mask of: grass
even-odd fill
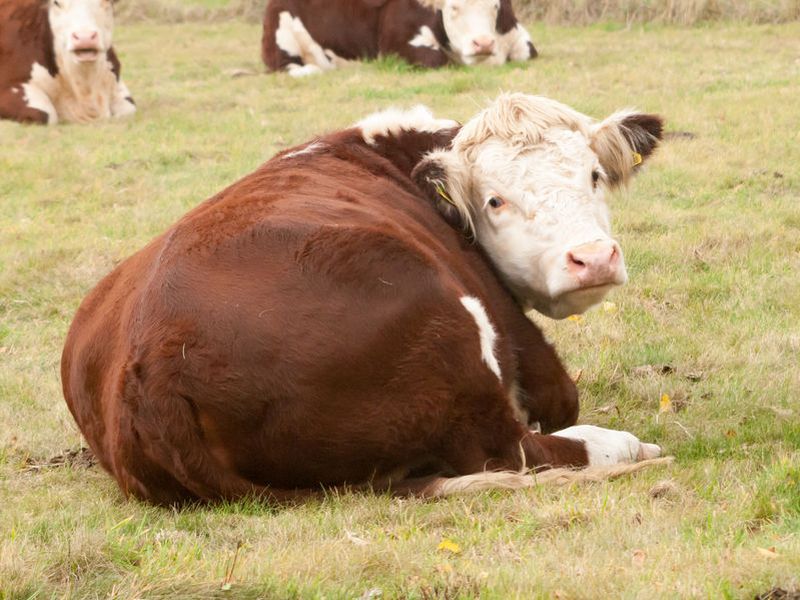
[[[259,73],[257,25],[224,23],[128,24],[115,32],[125,76],[141,110],[133,120],[92,126],[26,127],[0,121],[0,598],[367,598],[496,598],[749,598],[772,587],[800,588],[800,276],[800,140],[797,104],[800,88],[800,25],[671,27],[533,27],[542,57],[529,65],[419,72],[389,59],[303,81]],[[200,201],[253,169],[276,151],[391,104],[427,103],[437,114],[464,120],[502,89],[550,95],[598,117],[627,105],[662,113],[673,131],[690,131],[696,138],[669,140],[630,189],[612,200],[616,231],[626,254],[632,282],[609,298],[615,305],[596,309],[577,321],[552,322],[536,316],[573,372],[581,371],[582,421],[632,431],[678,457],[674,466],[603,484],[457,497],[431,503],[349,493],[285,510],[250,502],[174,512],[125,500],[105,472],[77,465],[29,470],[82,441],[61,397],[58,367],[63,338],[79,301],[105,273]],[[460,554],[436,549],[445,538],[460,546]],[[672,412],[658,413],[663,394],[670,396]]]

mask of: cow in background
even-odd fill
[[[303,76],[332,69],[349,60],[376,57],[380,55],[398,55],[412,64],[424,67],[440,67],[449,63],[470,65],[479,64],[499,65],[509,61],[521,61],[536,57],[537,53],[526,30],[516,19],[510,0],[270,0],[264,17],[262,44],[262,59],[271,71],[286,70],[293,76]]]
[[[84,123],[102,119],[130,115],[136,111],[134,102],[120,76],[120,62],[112,48],[113,6],[110,0],[0,0],[0,118],[53,125],[59,121]]]

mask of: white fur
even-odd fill
[[[472,316],[478,327],[482,360],[495,375],[501,380],[501,372],[499,364],[495,355],[495,346],[497,335],[495,330],[482,304],[479,299],[471,296],[465,296],[459,299],[465,308]]]
[[[51,99],[51,94],[55,94],[56,87],[55,80],[43,66],[35,62],[31,70],[31,75],[28,83],[23,84],[22,87],[26,104],[31,108],[40,110],[46,113],[48,118],[47,123],[51,125],[58,123],[58,114],[54,105]]]
[[[284,160],[304,155],[312,154],[323,147],[323,144],[319,142],[315,142],[305,146],[304,148],[283,155],[282,160]]]
[[[290,76],[296,78],[300,78],[319,74],[323,72],[321,68],[315,64],[299,65],[292,63],[287,66],[287,71]]]
[[[337,56],[333,51],[324,49],[315,41],[307,30],[299,17],[293,17],[288,11],[284,11],[279,14],[279,24],[275,33],[276,45],[290,56],[300,58],[302,65],[292,63],[287,66],[287,72],[294,77],[304,77],[310,75],[314,75],[337,68],[350,62]]]
[[[403,130],[413,130],[434,133],[443,129],[458,127],[458,122],[447,119],[436,119],[427,107],[419,105],[409,110],[403,110],[392,108],[370,115],[354,125],[361,129],[363,138],[368,144],[374,144],[376,137],[380,136],[397,135]]]
[[[423,25],[415,37],[409,41],[409,45],[416,47],[423,47],[435,50],[440,50],[441,47],[432,30],[427,25]]]
[[[592,179],[593,170],[604,176],[595,148],[601,147],[598,136],[616,140],[619,128],[608,120],[598,125],[589,118],[560,103],[544,98],[519,94],[504,94],[461,128],[449,150],[439,150],[429,153],[428,158],[441,164],[446,172],[446,187],[450,198],[522,306],[556,318],[582,312],[601,300],[612,286],[624,284],[627,278],[621,251],[613,281],[604,286],[581,289],[581,283],[568,271],[567,252],[578,245],[598,241],[611,244],[610,219],[604,197],[608,182],[603,178],[595,185]],[[487,202],[493,197],[501,198],[505,204],[497,210]],[[621,147],[615,140],[609,147]]]
[[[530,48],[528,44],[531,43],[531,38],[528,32],[519,22],[516,27],[505,34],[499,35],[497,43],[498,47],[497,53],[510,61],[524,61],[531,58]]]
[[[577,425],[552,434],[552,435],[584,442],[589,460],[589,466],[607,466],[622,463],[632,463],[639,460],[657,458],[661,453],[660,447],[654,444],[641,443],[639,439],[629,432],[607,429],[589,425]]]

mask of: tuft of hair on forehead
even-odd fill
[[[553,127],[562,127],[588,134],[592,119],[563,104],[548,98],[520,93],[503,93],[493,103],[464,125],[454,140],[453,147],[456,151],[469,154],[471,150],[489,140],[495,138],[506,144],[522,149],[541,143],[544,132]]]

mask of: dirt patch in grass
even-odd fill
[[[81,447],[74,449],[70,449],[44,460],[32,458],[26,459],[24,471],[29,472],[39,472],[45,470],[67,467],[85,469],[89,469],[96,465],[98,461],[96,457],[90,449],[85,447]]]

